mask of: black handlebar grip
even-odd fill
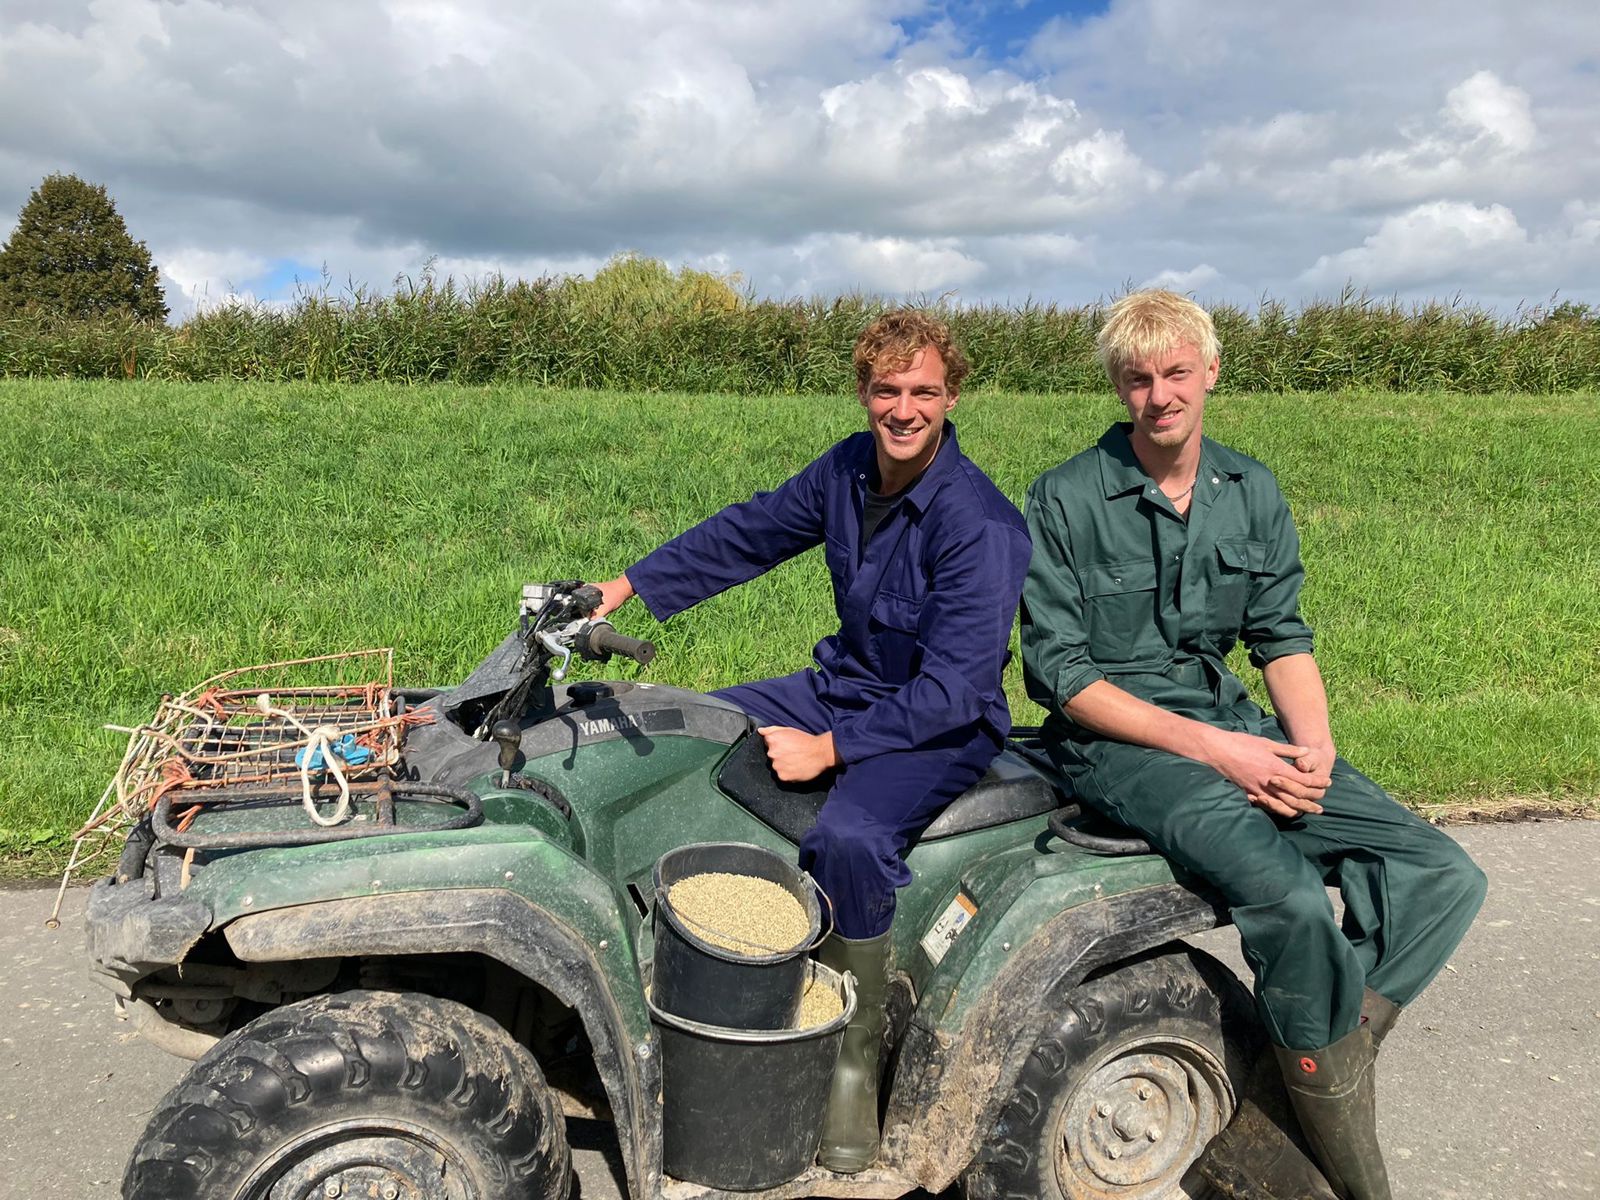
[[[648,666],[656,656],[656,647],[653,642],[633,638],[617,633],[607,621],[596,621],[589,626],[586,635],[587,646],[591,654],[601,659],[613,653],[625,656],[642,666]]]

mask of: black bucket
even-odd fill
[[[817,887],[809,876],[779,855],[748,843],[696,843],[670,851],[660,858],[654,868],[654,1000],[665,1012],[708,1025],[747,1030],[788,1030],[797,1015],[806,977],[807,954],[819,939],[821,916]],[[742,954],[710,943],[668,903],[668,889],[684,878],[709,871],[757,877],[780,885],[804,907],[810,923],[806,940],[790,948],[763,948],[766,952]]]
[[[820,1141],[825,1106],[845,1031],[857,1005],[853,978],[806,959],[806,980],[814,976],[841,997],[844,1012],[830,1022],[805,1030],[739,1030],[703,1024],[664,1011],[653,1001],[648,965],[645,978],[646,995],[661,1050],[663,1109],[663,1167],[673,1178],[725,1190],[755,1192],[797,1178],[814,1160]]]

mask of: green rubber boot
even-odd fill
[[[841,1173],[856,1173],[870,1165],[877,1155],[879,1143],[879,1065],[885,1025],[885,1006],[890,938],[888,931],[874,938],[852,940],[833,933],[824,942],[818,954],[819,961],[834,970],[855,975],[857,1010],[846,1028],[827,1103],[818,1160],[826,1169]]]
[[[1361,1009],[1361,1025],[1366,1028],[1371,1038],[1375,1055],[1401,1014],[1401,1007],[1368,987],[1364,991]]]
[[[1362,1026],[1327,1047],[1308,1051],[1274,1047],[1293,1107],[1313,1153],[1337,1195],[1347,1200],[1390,1200],[1391,1193],[1376,1132],[1373,1039],[1367,1027]]]
[[[1335,1194],[1305,1148],[1272,1052],[1264,1049],[1246,1082],[1237,1110],[1224,1130],[1211,1141],[1195,1164],[1195,1169],[1219,1195],[1230,1200],[1337,1200]]]

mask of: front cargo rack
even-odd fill
[[[433,721],[432,712],[411,710],[393,684],[393,650],[381,648],[261,664],[219,673],[180,695],[164,695],[151,719],[133,728],[108,726],[130,736],[122,761],[95,810],[76,835],[63,889],[91,841],[110,839],[147,824],[153,840],[189,851],[291,845],[476,825],[482,820],[481,800],[471,790],[407,779],[402,754],[406,729]]]

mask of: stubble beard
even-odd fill
[[[1200,425],[1193,413],[1186,410],[1180,416],[1178,424],[1170,428],[1163,430],[1148,426],[1143,429],[1144,436],[1149,444],[1164,451],[1180,450],[1198,437]]]

